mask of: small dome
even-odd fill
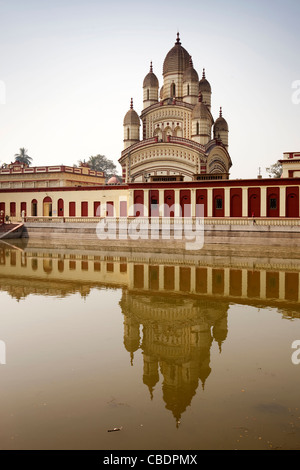
[[[133,101],[131,98],[131,103],[129,111],[126,114],[124,118],[123,125],[140,125],[140,119],[137,113],[133,108]]]
[[[183,82],[194,82],[198,83],[199,79],[197,71],[193,68],[193,64],[191,56],[189,66],[185,71],[183,75]]]
[[[208,119],[210,118],[210,114],[208,109],[206,105],[203,102],[201,93],[199,93],[199,100],[198,102],[193,109],[192,114],[192,119]]]
[[[107,184],[113,184],[111,185],[115,184],[119,184],[119,181],[117,177],[115,176],[111,177],[107,182]]]
[[[179,37],[179,33],[177,33],[177,40],[175,44],[171,50],[167,54],[164,61],[163,66],[163,75],[170,73],[184,72],[189,66],[190,56],[188,52],[181,45]]]
[[[155,88],[159,88],[159,83],[157,78],[155,74],[153,72],[152,63],[151,61],[150,68],[150,72],[148,73],[144,79],[143,84],[143,88],[153,87]]]
[[[222,113],[222,108],[220,108],[220,113],[219,118],[215,121],[214,128],[214,132],[221,131],[228,131],[228,126],[227,121],[223,118]]]
[[[203,69],[203,73],[202,78],[199,83],[199,91],[203,92],[207,92],[211,93],[211,88],[210,84],[207,80],[205,76],[205,69]]]

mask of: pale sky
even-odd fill
[[[140,114],[142,107],[142,83],[152,60],[154,71],[162,86],[162,69],[164,58],[175,42],[179,30],[182,46],[192,55],[194,66],[201,77],[203,67],[212,88],[212,114],[216,120],[221,105],[229,127],[229,150],[232,160],[231,178],[256,178],[260,166],[263,177],[267,175],[265,168],[282,157],[283,152],[300,151],[300,87],[299,32],[300,0],[193,0],[152,2],[111,0],[0,0],[0,163],[10,163],[21,146],[25,147],[32,158],[34,166],[63,164],[70,165],[99,153],[114,161],[122,173],[118,162],[123,146],[123,119],[133,98],[135,110]]]

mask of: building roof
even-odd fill
[[[199,90],[202,92],[207,92],[211,93],[211,88],[210,84],[207,80],[205,74],[205,69],[203,69],[203,73],[202,78],[199,83]]]
[[[222,108],[220,108],[220,114],[216,121],[215,120],[214,129],[216,131],[228,131],[228,125],[227,121],[223,118],[222,113]]]
[[[140,125],[140,119],[137,113],[133,108],[133,100],[131,99],[130,109],[129,110],[126,114],[124,118],[123,125]]]
[[[183,75],[183,82],[194,82],[198,83],[199,79],[197,71],[194,69],[193,64],[191,56],[190,58],[189,67],[186,69]]]
[[[192,119],[197,119],[197,118],[201,119],[206,118],[204,119],[209,119],[210,117],[210,113],[206,105],[203,103],[202,99],[202,95],[203,94],[199,93],[199,99],[192,112]]]
[[[150,70],[149,72],[144,79],[143,86],[143,88],[152,87],[158,88],[159,86],[159,82],[156,76],[153,72],[152,61],[150,65]]]
[[[171,50],[167,54],[164,61],[163,68],[163,75],[170,73],[184,72],[189,66],[190,58],[190,54],[182,47],[180,42],[179,33],[177,33],[177,39],[175,44]]]

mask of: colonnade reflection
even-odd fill
[[[12,288],[11,295],[17,298],[26,297],[32,290],[41,288],[41,294],[53,291],[54,295],[63,295],[77,290],[85,295],[94,286],[111,286],[122,287],[130,291],[185,295],[201,298],[207,297],[232,299],[238,301],[271,303],[292,302],[297,305],[300,300],[300,285],[299,280],[300,260],[287,258],[273,263],[270,259],[255,261],[248,257],[235,259],[228,256],[219,257],[205,256],[187,258],[181,255],[164,257],[157,254],[150,256],[139,253],[123,253],[103,251],[51,251],[44,249],[23,249],[5,247],[0,247],[0,272],[2,287],[7,277],[11,276],[16,280],[22,278],[24,291]]]
[[[228,312],[230,303],[244,303],[248,305],[276,307],[284,318],[299,317],[300,284],[299,280],[300,264],[298,259],[278,258],[273,264],[269,259],[220,256],[214,257],[204,252],[202,257],[168,256],[158,254],[124,253],[102,251],[55,250],[28,248],[24,250],[5,246],[0,249],[0,276],[1,290],[9,293],[11,297],[19,300],[33,293],[63,297],[75,293],[88,296],[92,288],[99,287],[122,288],[120,306],[124,321],[124,345],[133,366],[135,353],[140,350],[143,354],[143,383],[148,387],[151,398],[160,381],[166,408],[171,411],[177,423],[192,400],[199,386],[203,388],[212,371],[211,356],[212,346],[215,341],[220,352],[228,334]]]

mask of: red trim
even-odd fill
[[[259,187],[255,187],[257,188],[249,188],[248,191],[248,217],[260,217],[261,201],[261,192]]]
[[[12,193],[17,192],[15,193],[24,192],[47,192],[45,193],[52,192],[77,191],[81,191],[110,190],[114,190],[129,189],[129,187],[127,186],[115,185],[117,186],[91,186],[69,187],[60,187],[28,188],[6,188],[0,189],[0,193]]]
[[[259,179],[219,180],[179,182],[171,182],[133,183],[126,185],[115,185],[91,186],[69,187],[20,188],[4,188],[0,189],[0,193],[32,193],[44,192],[89,191],[103,191],[136,189],[189,189],[196,188],[203,189],[212,188],[241,187],[262,187],[291,186],[300,185],[300,177],[296,177],[294,178],[273,178]]]
[[[86,201],[81,201],[81,216],[83,217],[87,217],[88,215],[88,202]]]
[[[135,190],[134,193],[134,216],[136,217],[140,216],[143,217],[144,215],[143,207],[144,203],[144,191],[142,190]]]
[[[202,216],[201,209],[200,205],[204,205],[204,212],[203,216],[206,217],[207,217],[207,189],[205,188],[203,189],[198,189],[196,192],[196,216],[198,217]]]
[[[267,217],[275,218],[279,218],[280,196],[280,192],[278,187],[273,187],[275,188],[268,188],[267,191]],[[272,207],[271,205],[271,201],[273,199],[275,204],[276,201],[276,207]]]
[[[286,188],[286,217],[290,218],[298,218],[299,216],[299,187],[288,187],[290,188]]]
[[[173,189],[190,188],[188,189],[197,188],[214,188],[241,187],[239,188],[248,187],[265,187],[299,185],[300,187],[300,177],[296,177],[291,180],[290,178],[276,178],[256,179],[218,180],[212,180],[179,182],[165,182],[137,183],[132,183],[128,185],[128,189],[154,189],[158,188],[163,189],[171,188]]]
[[[230,191],[230,217],[242,217],[242,189],[240,188],[231,188]]]
[[[224,217],[225,213],[225,209],[224,204],[225,201],[224,196],[224,188],[217,188],[213,190],[213,201],[212,199],[213,206],[212,210],[213,212],[213,217]],[[221,207],[219,208],[218,209],[217,200],[220,200],[221,202]]]

